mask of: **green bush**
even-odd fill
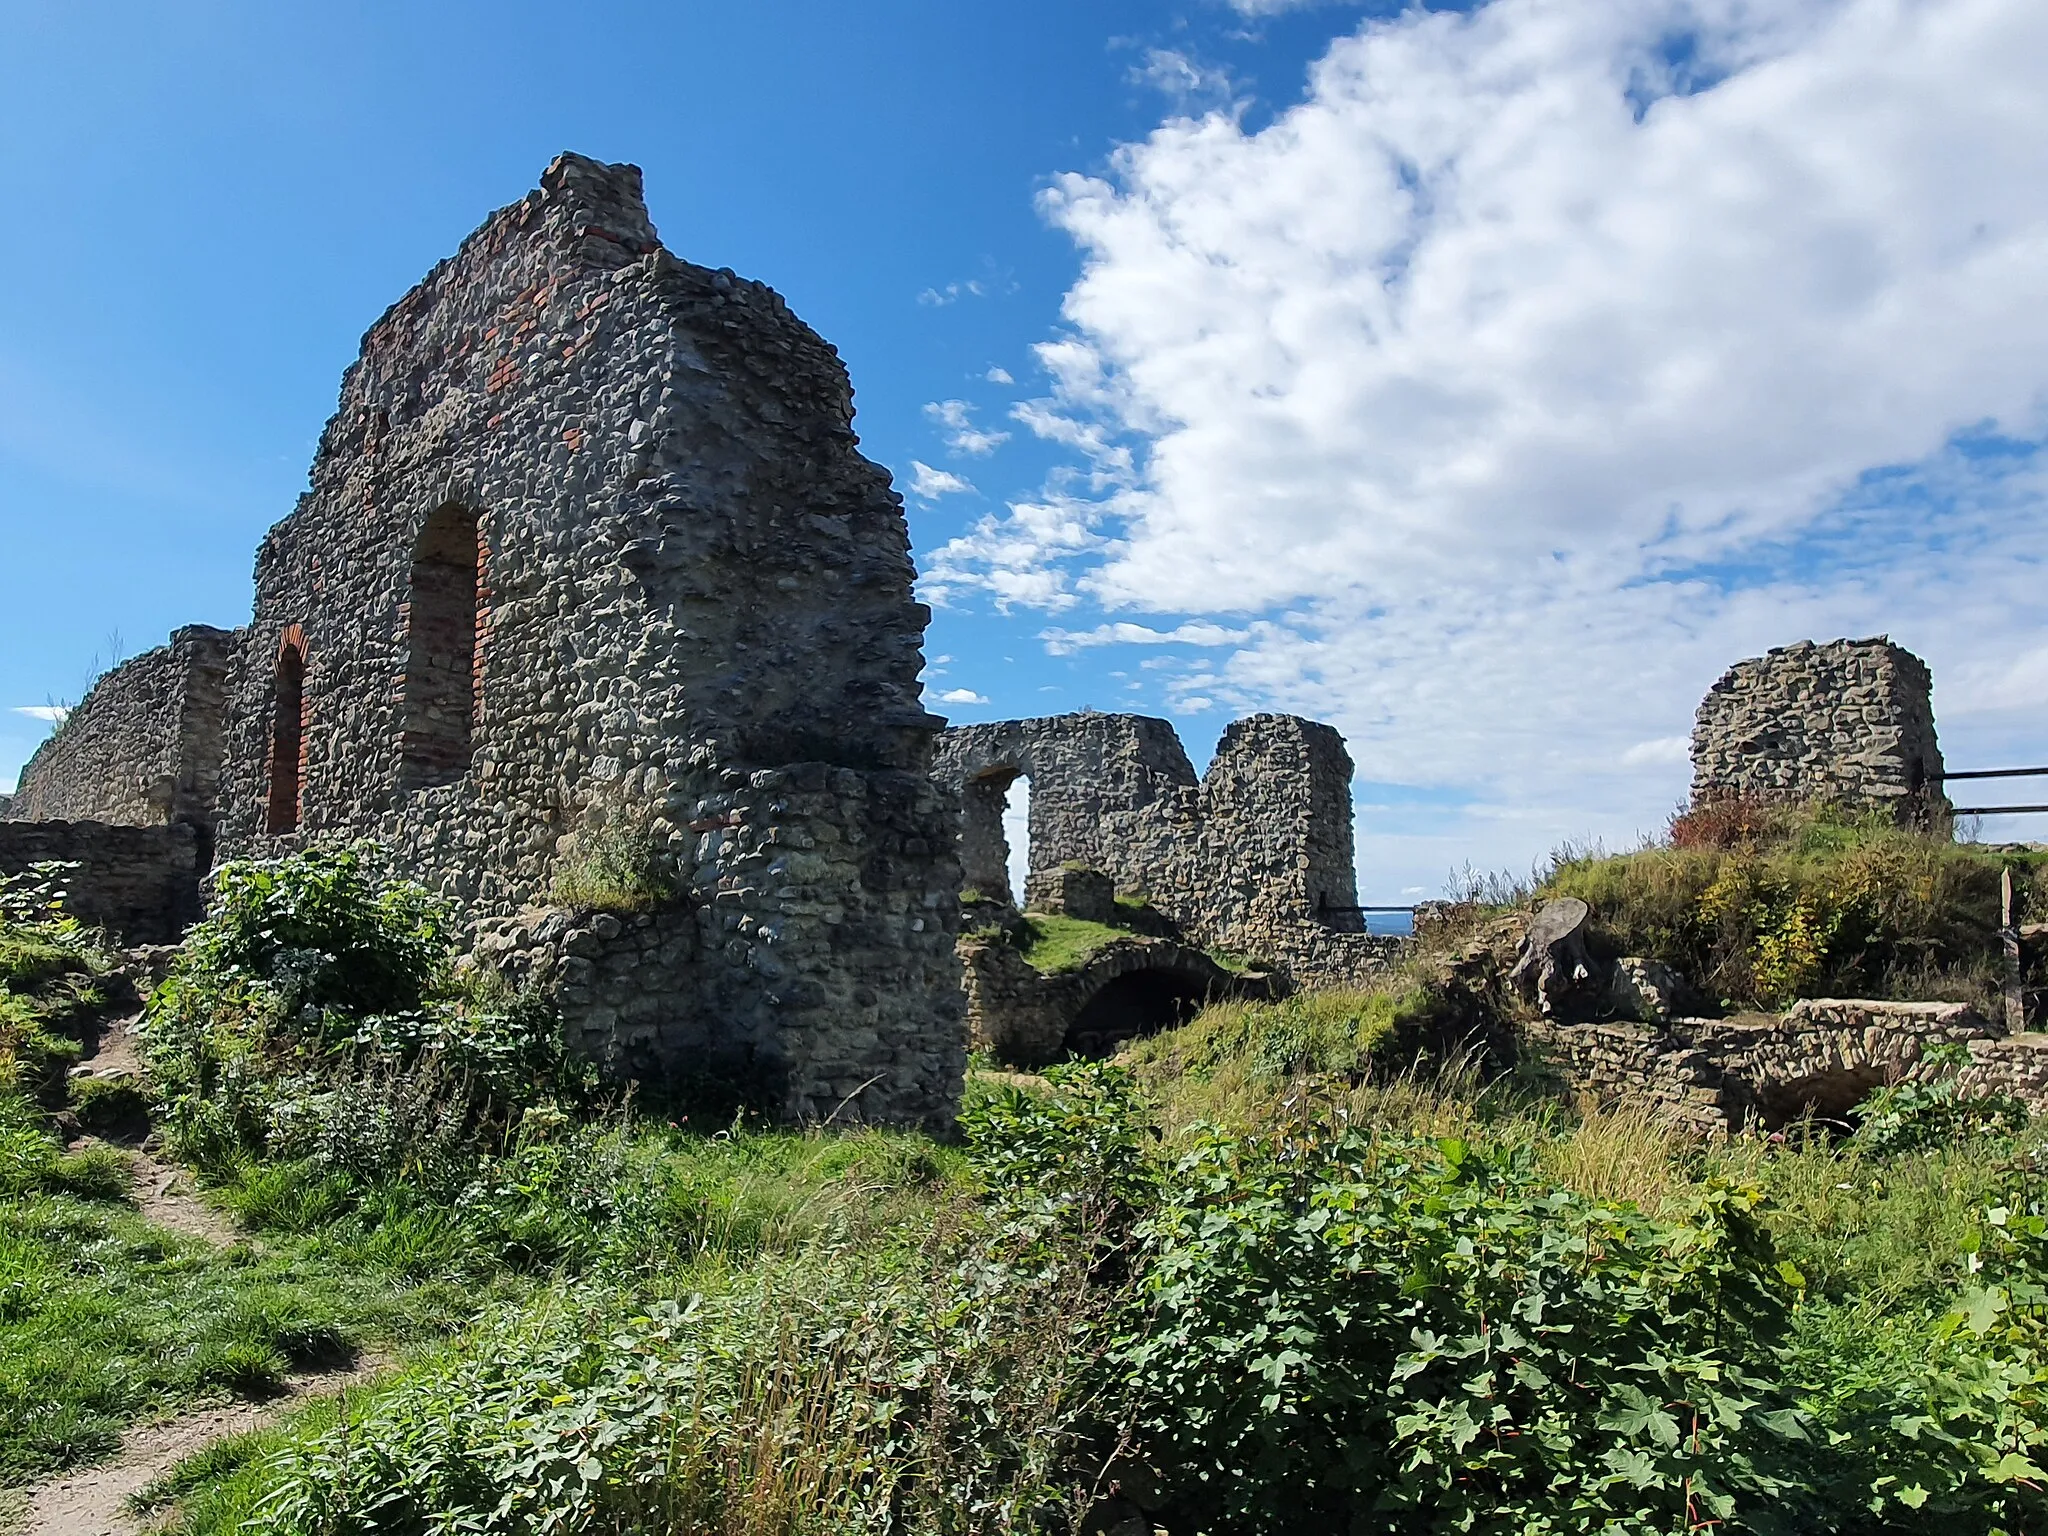
[[[183,1153],[221,1174],[252,1152],[300,1160],[369,1180],[403,1176],[450,1197],[466,1183],[477,1155],[510,1145],[528,1111],[589,1095],[591,1069],[565,1051],[558,1020],[536,999],[515,994],[488,974],[457,981],[448,967],[447,917],[437,902],[415,884],[376,875],[357,850],[315,850],[261,863],[231,863],[219,871],[216,909],[192,933],[149,1006],[144,1035],[151,1082],[166,1129]]]
[[[109,964],[98,937],[64,912],[65,878],[75,866],[44,863],[16,875],[0,876],[0,1090],[18,1087],[55,1098],[61,1091],[64,1068],[79,1058],[80,1045],[64,1031],[71,1022],[103,1005],[102,978]]]
[[[2002,962],[1996,937],[2001,869],[2016,866],[2022,900],[2029,900],[2047,857],[1955,843],[1944,833],[1897,826],[1881,815],[1857,817],[1815,807],[1780,808],[1743,825],[1728,845],[1712,840],[1649,848],[1627,855],[1564,857],[1543,881],[1538,897],[1578,896],[1593,907],[1597,937],[1615,953],[1651,956],[1671,964],[1715,998],[1735,1007],[1780,1008],[1801,995],[1937,997],[1992,1005]]]

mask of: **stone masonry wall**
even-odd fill
[[[787,1112],[942,1124],[953,1114],[964,1068],[953,800],[927,776],[938,720],[919,701],[926,608],[914,600],[907,525],[887,472],[859,453],[850,383],[840,357],[767,286],[681,261],[658,243],[635,168],[562,155],[528,196],[495,214],[370,329],[321,440],[306,493],[258,551],[254,619],[232,650],[218,786],[191,774],[193,801],[217,808],[222,853],[258,857],[313,842],[372,838],[557,988],[571,1028],[620,1071],[683,1069],[693,1054],[743,1054],[780,1079]],[[599,839],[644,838],[677,888],[675,905],[643,925],[545,918],[554,873]],[[151,711],[107,733],[109,774],[137,781],[177,715],[150,686]],[[84,766],[51,778],[76,787],[100,775]]]
[[[176,630],[168,644],[123,663],[104,675],[24,768],[7,816],[17,820],[80,820],[139,826],[185,821],[211,832],[220,779],[226,681],[237,636],[203,625]]]
[[[553,987],[586,1049],[618,1077],[658,1077],[712,1065],[779,1082],[785,1116],[950,1126],[964,1079],[966,1036],[956,941],[957,903],[943,887],[933,890],[931,832],[951,819],[952,805],[922,774],[860,772],[813,763],[754,773],[696,806],[695,874],[677,907],[635,918],[538,908],[498,920],[482,934],[477,951],[518,980],[537,979]]]
[[[1942,760],[1933,722],[1930,672],[1919,658],[1883,637],[1858,641],[1804,642],[1738,663],[1716,682],[1698,709],[1692,742],[1694,804],[1727,797],[1788,801],[1825,800],[1881,806],[1908,820],[1941,803]]]
[[[1170,723],[1149,717],[1086,713],[955,728],[942,737],[933,773],[961,795],[960,852],[964,881],[987,894],[1010,898],[1001,815],[1006,790],[1020,774],[1030,779],[1028,906],[1051,901],[1063,863],[1078,862],[1107,873],[1123,891],[1141,891],[1196,944],[1215,945],[1285,966],[1298,983],[1321,986],[1356,984],[1389,964],[1402,942],[1367,937],[1353,914],[1317,916],[1325,907],[1344,908],[1356,903],[1349,787],[1352,767],[1340,735],[1327,725],[1287,715],[1257,715],[1231,724],[1199,782]]]
[[[1676,1020],[1667,1028],[1631,1023],[1569,1025],[1535,1022],[1520,1025],[1524,1046],[1549,1063],[1571,1089],[1601,1102],[1639,1105],[1668,1123],[1701,1134],[1721,1134],[1750,1127],[1775,1129],[1810,1111],[1824,1118],[1842,1118],[1872,1089],[1949,1070],[1926,1062],[1928,1047],[1950,1043],[1967,1045],[1971,1060],[1958,1076],[1973,1091],[2011,1094],[2039,1112],[2048,1111],[2048,1035],[2010,1036],[1963,1004],[1820,999],[1800,1002],[1784,1016]]]
[[[63,862],[80,866],[62,879],[68,892],[67,909],[84,923],[105,928],[127,947],[175,943],[200,913],[201,833],[189,823],[149,826],[114,825],[87,821],[0,821],[0,875],[18,874],[41,862]]]

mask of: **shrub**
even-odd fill
[[[670,858],[649,829],[619,826],[579,833],[573,852],[556,867],[551,884],[551,898],[557,905],[581,910],[636,914],[666,905],[677,899],[681,889]]]
[[[358,850],[316,850],[260,864],[229,864],[219,873],[217,909],[194,931],[150,1005],[144,1036],[152,1081],[168,1131],[183,1153],[221,1172],[254,1150],[372,1179],[404,1175],[447,1195],[462,1187],[476,1153],[508,1144],[527,1108],[555,1099],[581,1100],[594,1086],[589,1066],[569,1056],[550,1010],[483,974],[458,983],[447,970],[446,914],[418,885],[374,874]]]
[[[1594,908],[1597,939],[1611,951],[1663,959],[1728,1006],[1779,1008],[1803,994],[1935,996],[1991,1006],[2002,964],[1995,939],[2001,868],[2016,865],[2022,899],[2030,899],[2042,857],[1954,843],[1942,835],[1897,826],[1881,815],[1853,817],[1824,808],[1746,808],[1733,801],[1702,808],[1699,818],[1742,815],[1743,836],[1674,829],[1674,844],[1615,857],[1565,857],[1547,875],[1538,896],[1580,896]]]
[[[1925,1064],[1948,1070],[1932,1080],[1908,1080],[1882,1087],[1866,1097],[1858,1107],[1855,1140],[1880,1156],[1922,1151],[1940,1145],[1976,1137],[2014,1138],[2026,1129],[2031,1115],[2025,1103],[2006,1094],[1973,1094],[1964,1089],[1955,1070],[1970,1063],[1968,1047],[1955,1044],[1931,1047],[1922,1055]]]

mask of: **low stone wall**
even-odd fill
[[[1603,1103],[1631,1103],[1648,1107],[1672,1124],[1701,1133],[1722,1133],[1757,1126],[1774,1130],[1810,1112],[1824,1118],[1841,1118],[1874,1088],[1947,1070],[1927,1064],[1924,1053],[1937,1043],[1965,1044],[1972,1058],[1961,1079],[1976,1091],[2010,1093],[2040,1112],[2048,1109],[2048,1036],[2008,1036],[1965,1004],[1822,999],[1801,1002],[1785,1015],[1676,1020],[1668,1029],[1630,1023],[1522,1026],[1522,1045],[1557,1071],[1570,1088]]]
[[[0,821],[0,874],[18,874],[39,863],[62,862],[80,866],[65,878],[69,911],[83,922],[106,929],[121,945],[133,946],[175,943],[201,913],[199,833],[190,825],[126,826],[87,821]]]
[[[1271,958],[1284,966],[1292,979],[1301,988],[1317,990],[1370,987],[1406,959],[1413,945],[1411,938],[1334,930],[1314,922],[1275,924],[1270,931]]]
[[[1106,945],[1076,970],[1046,975],[1033,967],[1016,948],[999,938],[967,937],[960,942],[972,1042],[1009,1066],[1037,1067],[1062,1059],[1073,1045],[1072,1035],[1092,1004],[1125,978],[1141,978],[1192,1006],[1204,1001],[1238,997],[1270,999],[1282,990],[1280,981],[1263,973],[1245,974],[1225,970],[1202,952],[1165,939],[1135,936]]]

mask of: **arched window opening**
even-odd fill
[[[405,616],[406,637],[402,683],[401,777],[407,788],[443,784],[459,779],[470,765],[480,676],[479,621],[480,535],[478,515],[452,504],[430,515],[416,544]]]
[[[1104,1059],[1113,1055],[1124,1042],[1184,1024],[1207,1002],[1206,987],[1194,978],[1160,970],[1140,970],[1116,977],[1103,986],[1078,1013],[1066,1032],[1065,1047],[1073,1055],[1089,1059]]]
[[[1024,783],[1015,765],[1003,764],[981,771],[963,785],[958,849],[963,875],[963,890],[980,899],[1014,906],[1023,890],[1021,876],[1013,881],[1011,845],[1006,833],[1013,787]]]
[[[301,822],[305,728],[305,653],[302,640],[289,633],[279,649],[275,666],[271,716],[268,799],[266,829],[271,835],[296,832]]]

